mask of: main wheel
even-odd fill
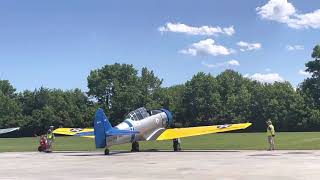
[[[181,151],[181,148],[180,143],[178,139],[174,139],[173,142],[173,148],[175,152],[180,151]]]
[[[105,155],[109,155],[109,149],[106,148],[104,152]]]
[[[139,143],[138,142],[134,142],[133,141],[132,146],[131,152],[139,152]]]

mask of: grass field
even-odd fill
[[[223,133],[221,134],[213,134],[182,139],[182,149],[199,150],[264,150],[267,148],[266,133]],[[288,133],[285,132],[281,133],[277,133],[276,140],[276,145],[277,149],[290,150],[320,150],[320,132],[292,132]],[[54,146],[54,151],[96,151],[93,139],[82,138],[78,137],[57,137]],[[39,140],[38,138],[0,138],[0,152],[13,152],[32,151],[36,151],[38,146]],[[157,149],[162,150],[172,150],[172,141],[154,141],[152,142],[140,142],[140,149],[145,150]],[[131,144],[124,144],[126,145],[113,146],[110,150],[131,150]]]

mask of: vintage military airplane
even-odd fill
[[[18,127],[14,128],[10,128],[4,129],[0,129],[0,134],[3,134],[15,131],[21,129]]]
[[[105,148],[105,155],[109,155],[109,148],[113,145],[132,143],[132,151],[139,151],[139,141],[166,140],[174,140],[174,151],[180,151],[180,142],[176,139],[187,137],[207,134],[223,132],[248,128],[252,123],[231,124],[211,126],[205,126],[182,128],[171,128],[173,121],[172,113],[165,109],[147,111],[147,110],[143,107],[131,112],[127,115],[125,120],[116,126],[112,127],[107,117],[102,109],[98,109],[95,116],[94,124],[94,128],[59,128],[53,131],[55,134],[72,135],[91,138],[95,139],[96,148]]]

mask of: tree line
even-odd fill
[[[306,63],[306,71],[310,73],[312,77],[306,78],[296,89],[288,82],[262,83],[243,76],[238,72],[231,70],[227,70],[216,76],[202,72],[197,73],[190,80],[183,84],[166,87],[162,86],[163,80],[156,76],[153,71],[143,67],[140,73],[133,65],[125,64],[117,64],[107,65],[91,71],[87,78],[88,92],[77,89],[67,90],[42,88],[29,91],[18,92],[8,80],[0,80],[0,128],[21,127],[19,135],[28,136],[43,134],[51,124],[57,127],[91,127],[95,112],[98,107],[102,107],[106,112],[112,124],[115,125],[123,120],[126,114],[130,111],[143,106],[149,109],[167,108],[174,113],[175,126],[179,127],[248,122],[254,123],[249,131],[265,131],[265,122],[270,119],[274,122],[276,129],[282,131],[320,131],[320,46],[318,45],[313,49],[312,60]]]

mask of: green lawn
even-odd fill
[[[182,139],[182,149],[205,150],[263,150],[267,148],[266,133],[223,133],[221,134],[213,134]],[[320,132],[293,132],[287,133],[277,133],[276,140],[276,145],[277,149],[296,150],[313,150],[320,149]],[[94,146],[94,140],[85,138],[75,137],[57,137],[54,146],[54,151],[71,151],[75,150],[80,151],[92,151],[96,150]],[[5,152],[14,151],[18,152],[25,151],[35,151],[38,146],[38,138],[0,138],[0,152]],[[151,149],[172,150],[172,141],[155,141],[151,142],[140,142],[140,149],[149,150]],[[130,144],[124,144],[126,145],[115,146],[110,149],[114,150],[130,150]]]

